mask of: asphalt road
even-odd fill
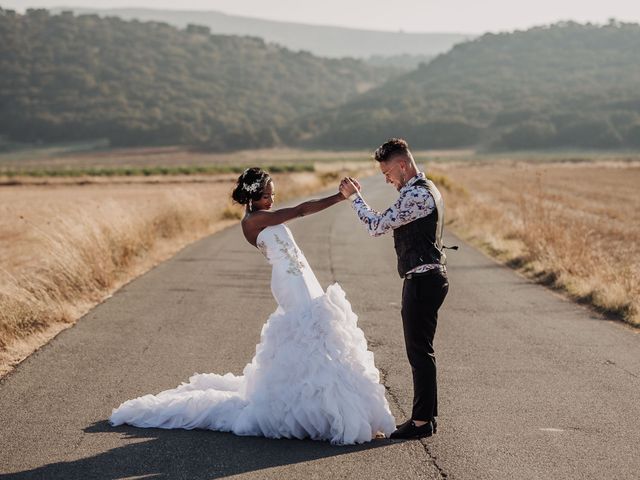
[[[197,242],[128,285],[30,357],[0,383],[0,479],[90,479],[141,478],[150,479],[275,478],[416,479],[640,479],[640,335],[627,327],[604,319],[501,266],[459,240],[448,238],[462,247],[449,255],[450,290],[440,315],[436,344],[438,362],[440,411],[438,434],[428,440],[396,442],[381,439],[362,446],[336,447],[324,442],[238,437],[228,433],[112,427],[106,422],[112,408],[127,399],[177,386],[195,372],[239,373],[253,355],[262,324],[276,306],[269,289],[270,269],[260,254],[244,241],[237,226]],[[399,310],[401,282],[396,273],[391,236],[370,239],[346,202],[314,216],[289,223],[323,286],[338,280],[345,290],[375,355],[395,417],[403,421],[411,405],[411,378],[405,357]],[[383,208],[398,194],[378,177],[364,181],[366,197],[374,207]]]

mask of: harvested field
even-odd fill
[[[574,299],[594,306],[600,310],[637,326],[640,320],[640,161],[612,162],[553,162],[543,163],[500,161],[440,164],[434,164],[430,171],[441,176],[447,203],[448,227],[486,251],[539,281],[565,291]]]

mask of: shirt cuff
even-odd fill
[[[349,196],[348,199],[353,202],[354,201],[360,196],[359,192],[355,192]]]

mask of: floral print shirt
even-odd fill
[[[359,192],[355,194],[352,205],[361,221],[366,227],[371,236],[380,236],[391,230],[431,214],[436,208],[434,198],[426,188],[413,186],[420,179],[425,179],[424,173],[420,172],[412,178],[399,190],[399,197],[394,204],[381,213],[370,208]],[[413,269],[406,273],[420,273],[435,268],[444,268],[439,264],[424,264]]]

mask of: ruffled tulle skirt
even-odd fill
[[[243,375],[196,374],[176,388],[126,401],[111,413],[111,425],[129,424],[140,427],[207,429],[274,438],[307,438],[329,441],[334,444],[351,444],[369,441],[379,432],[389,435],[394,429],[395,423],[385,396],[384,386],[379,383],[379,374],[363,333],[341,287],[337,283],[330,286],[325,293],[302,308],[285,311],[279,308],[269,318],[263,328],[254,359],[244,368]]]

